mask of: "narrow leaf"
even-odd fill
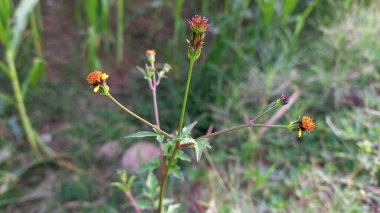
[[[136,178],[135,176],[131,176],[128,180],[128,182],[126,186],[128,190],[130,190],[133,183]]]
[[[12,97],[3,93],[0,92],[0,100],[2,100],[4,104],[15,104],[15,103]]]
[[[10,25],[12,17],[12,9],[11,4],[12,4],[11,0],[1,0],[0,3],[0,42],[5,46],[3,47],[8,48],[10,44],[11,35],[10,30]]]
[[[40,78],[43,76],[45,68],[45,64],[43,60],[39,58],[37,58],[33,60],[33,64],[31,69],[30,69],[26,78],[23,82],[22,85],[22,91],[23,97],[25,97],[27,92],[30,87],[31,86],[35,86]]]
[[[0,69],[3,70],[6,75],[10,78],[10,71],[7,65],[2,62],[0,62]]]
[[[14,53],[16,55],[22,35],[27,25],[29,16],[39,1],[40,0],[22,0],[16,9],[15,14],[15,23],[12,30],[13,36],[12,42],[11,44],[12,50]]]
[[[141,132],[134,133],[127,136],[124,138],[137,138],[152,137],[156,137],[157,135],[156,133],[147,131],[139,131]]]
[[[119,182],[113,182],[115,183],[111,183],[111,185],[117,188],[118,188],[124,192],[128,191],[126,190],[126,186]]]
[[[190,124],[191,125],[186,126],[182,129],[182,133],[183,135],[187,135],[191,134],[192,129],[194,128],[197,123],[197,121],[194,122]]]

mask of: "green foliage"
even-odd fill
[[[35,58],[33,61],[32,67],[30,69],[25,79],[22,84],[22,94],[25,98],[26,97],[27,91],[32,87],[38,86],[37,85],[38,81],[44,76],[45,68],[45,63],[42,59],[38,58]]]
[[[153,174],[151,170],[148,174],[145,184],[145,188],[143,189],[142,193],[145,197],[145,199],[138,200],[137,202],[140,208],[144,210],[147,209],[155,209],[157,208],[157,204],[155,204],[159,194],[159,188],[158,181],[154,174]]]
[[[199,163],[200,160],[204,149],[209,148],[211,148],[210,144],[204,139],[198,139],[194,145],[194,147],[196,154],[196,159]]]
[[[34,7],[38,4],[39,0],[22,0],[16,9],[15,14],[15,23],[12,29],[12,34],[11,49],[15,56],[16,54],[17,56],[17,50],[18,50],[21,39],[21,37],[27,25],[29,16],[33,11]]]
[[[137,138],[152,137],[152,136],[155,137],[157,136],[157,133],[146,131],[139,131],[141,132],[134,133],[127,136],[125,137],[128,138]]]
[[[88,32],[87,39],[87,54],[88,62],[87,66],[89,71],[97,70],[101,69],[102,65],[97,53],[99,48],[101,39],[101,35],[105,35],[108,33],[109,23],[109,9],[110,5],[108,0],[86,0],[82,2],[83,4],[88,23],[87,34]]]
[[[275,6],[276,0],[267,0],[269,1],[264,0],[260,0],[258,1],[261,11],[261,16],[263,20],[265,27],[269,27],[272,25],[275,15]]]
[[[127,177],[127,172],[125,171],[119,171],[119,176],[120,182],[114,182],[110,184],[115,187],[120,189],[121,190],[125,193],[127,193],[131,191],[131,187],[133,183],[136,178],[135,176]]]
[[[86,200],[87,200],[91,199],[90,198],[89,192],[87,187],[85,183],[81,181],[72,181],[62,184],[61,188],[60,189],[60,198],[64,201]]]
[[[10,22],[12,15],[12,7],[11,0],[5,0],[0,2],[0,42],[7,48],[9,48],[11,41],[11,20]]]
[[[143,115],[151,115],[151,98],[142,87],[144,82],[135,79],[132,60],[148,47],[166,51],[164,55],[173,55],[168,62],[175,65],[173,70],[180,77],[181,56],[186,56],[184,37],[186,23],[181,14],[191,15],[193,11],[206,11],[212,26],[207,38],[200,63],[196,65],[189,100],[187,117],[198,121],[196,130],[186,127],[181,143],[194,145],[196,160],[200,159],[203,148],[208,147],[207,142],[196,140],[196,136],[207,131],[210,124],[217,130],[237,124],[263,111],[270,101],[282,94],[291,94],[299,87],[300,95],[293,106],[278,121],[286,123],[305,113],[316,117],[317,131],[298,139],[296,135],[285,133],[281,130],[261,133],[261,129],[254,128],[215,138],[210,143],[213,147],[212,154],[195,165],[183,161],[190,161],[188,154],[194,151],[184,148],[179,150],[171,168],[171,174],[182,179],[171,178],[167,194],[175,194],[175,202],[184,203],[181,210],[171,199],[165,199],[165,211],[184,211],[201,205],[209,211],[228,212],[250,212],[254,211],[283,212],[299,211],[301,205],[304,212],[376,212],[379,201],[377,190],[380,177],[378,158],[379,112],[379,65],[380,49],[378,40],[379,18],[375,1],[301,1],[293,0],[271,1],[229,0],[223,1],[209,0],[200,2],[164,1],[154,4],[128,4],[128,31],[124,37],[133,41],[124,55],[128,60],[121,69],[107,57],[102,60],[118,84],[118,77],[129,80],[119,89],[113,88],[116,94]],[[0,143],[8,143],[18,151],[2,163],[1,182],[0,189],[8,192],[0,201],[2,208],[23,212],[34,206],[41,206],[48,212],[56,210],[86,212],[126,212],[126,200],[119,190],[110,190],[109,181],[115,179],[114,172],[119,166],[117,156],[109,162],[95,157],[100,146],[112,140],[122,140],[127,132],[137,132],[141,126],[110,106],[95,101],[94,94],[87,94],[86,88],[78,76],[78,69],[83,66],[79,48],[71,51],[67,64],[56,72],[49,67],[49,72],[64,80],[58,82],[40,81],[46,64],[40,59],[34,60],[32,56],[19,54],[16,63],[23,88],[23,92],[33,123],[54,139],[50,143],[56,149],[68,153],[75,164],[85,168],[94,179],[87,182],[74,176],[74,181],[63,169],[43,167],[43,173],[61,177],[51,185],[60,187],[59,193],[51,189],[52,196],[26,201],[19,205],[20,193],[27,195],[46,179],[37,180],[42,174],[31,172],[15,182],[13,170],[30,158],[28,149],[16,141],[20,134],[10,130],[20,128],[11,96],[8,65],[0,62],[0,67],[3,71],[0,98],[1,117],[0,122]],[[93,64],[93,68],[100,68],[99,55],[109,55],[103,45],[108,42],[107,29],[117,24],[112,17],[112,1],[83,1],[88,23],[82,28],[88,30],[87,41],[72,41],[79,43],[87,43],[89,64]],[[140,169],[139,177],[147,175],[147,180],[135,180],[132,188],[140,207],[147,210],[156,208],[159,172],[160,158],[156,157]],[[171,78],[158,93],[162,128],[166,130],[175,126],[170,122],[179,120],[180,97],[184,91]],[[12,1],[2,0],[0,4],[0,41],[4,47],[12,41],[12,28],[15,24]],[[162,142],[164,154],[168,156],[175,146],[175,140],[165,141],[163,136],[154,131],[145,134]],[[68,209],[70,201],[79,201],[80,209]],[[21,36],[21,40],[30,38],[28,28]],[[161,31],[149,35],[153,25]],[[119,151],[127,147],[130,143],[120,143]],[[116,187],[126,189],[121,180]],[[158,17],[152,24],[147,17]],[[142,140],[144,133],[134,133]],[[173,19],[161,14],[173,14]],[[54,60],[48,62],[54,69]],[[18,45],[29,49],[30,45]],[[67,1],[60,2],[67,7]],[[196,196],[197,204],[192,201]]]

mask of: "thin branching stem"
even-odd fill
[[[190,61],[188,75],[186,87],[183,102],[181,114],[180,121],[178,129],[178,135],[181,136],[182,132],[183,123],[185,115],[187,101],[189,89],[190,87],[191,78],[193,69],[193,64],[194,66],[195,59],[191,58]]]
[[[152,128],[158,131],[164,135],[168,138],[174,139],[173,136],[172,136],[163,130],[158,127],[158,126],[153,124],[136,114],[131,111],[125,107],[113,97],[110,93],[109,93],[104,94],[108,97],[121,108],[125,111],[133,116],[142,122],[146,124]]]
[[[156,124],[160,129],[159,113],[157,99],[157,89],[158,85],[155,72],[154,72],[152,80],[149,80],[150,87],[152,92],[154,106],[154,110],[156,122]],[[165,171],[165,164],[163,152],[163,146],[161,142],[159,142],[160,155],[161,173],[163,175]],[[151,64],[152,69],[155,71],[154,61]]]
[[[259,127],[276,128],[282,128],[287,129],[289,128],[288,125],[275,125],[257,124],[243,124],[230,128],[226,129],[216,132],[199,137],[194,140],[197,140],[203,138],[208,138],[213,137],[224,134],[238,130],[243,128],[254,127]]]
[[[180,145],[180,141],[178,140],[177,139],[176,144],[171,156],[169,158],[167,166],[161,181],[159,197],[159,201],[158,212],[161,213],[162,209],[162,204],[168,175],[172,164]],[[193,67],[195,60],[194,58],[190,58],[189,68],[188,75],[185,92],[183,101],[181,114],[179,126],[178,131],[178,136],[181,136],[182,132],[182,128],[185,114],[186,108],[187,99],[190,85],[192,72],[193,71]]]
[[[288,126],[286,125],[272,125],[260,124],[256,124],[255,122],[262,117],[267,113],[278,106],[277,103],[278,102],[273,102],[269,104],[263,112],[253,119],[248,122],[247,124],[243,124],[230,128],[216,132],[209,134],[196,138],[196,140],[202,138],[207,138],[216,136],[228,133],[234,131],[244,128],[256,126],[259,127],[278,128],[288,128]]]

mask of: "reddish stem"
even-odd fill
[[[157,100],[157,96],[156,91],[158,84],[156,80],[156,76],[154,73],[153,77],[153,81],[149,81],[151,90],[152,90],[153,99],[155,116],[156,122],[157,127],[160,128],[159,114]],[[165,164],[163,152],[163,146],[161,142],[159,142],[160,154],[161,173],[162,174],[164,174],[165,170]]]
[[[134,208],[136,212],[137,213],[141,213],[141,210],[138,206],[135,200],[133,195],[132,195],[131,191],[129,191],[125,193],[129,200],[130,200],[131,204]]]

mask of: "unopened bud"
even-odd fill
[[[149,63],[153,63],[155,62],[155,58],[156,52],[154,49],[150,49],[146,50],[146,55],[149,62]]]

